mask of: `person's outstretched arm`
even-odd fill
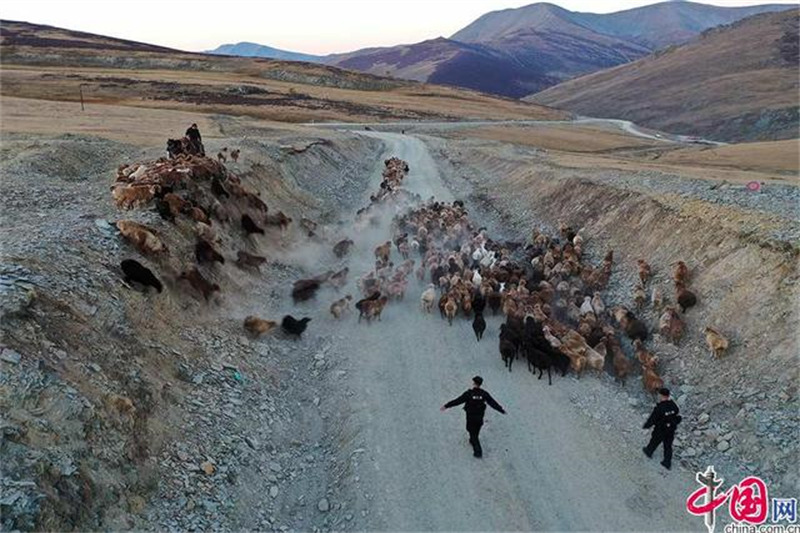
[[[468,397],[468,392],[469,391],[465,392],[457,398],[448,402],[442,406],[441,410],[444,410],[462,404],[466,402]]]
[[[649,417],[648,418],[643,426],[643,429],[648,429],[654,425],[657,417],[658,407],[659,406],[656,406]]]
[[[485,395],[486,402],[494,409],[501,413],[506,414],[506,412],[504,408],[497,402],[493,399],[493,398],[489,393],[484,391]]]

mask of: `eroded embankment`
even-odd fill
[[[242,335],[242,315],[276,308],[289,267],[281,262],[298,242],[308,243],[307,231],[298,228],[301,216],[329,223],[357,202],[367,185],[361,182],[381,145],[377,140],[329,133],[310,139],[286,132],[257,139],[206,139],[207,152],[215,154],[224,146],[242,148],[241,160],[227,165],[247,187],[258,192],[272,213],[282,210],[295,220],[285,234],[272,227],[264,235],[244,236],[238,221],[211,220],[225,264],[200,265],[207,280],[220,285],[220,292],[208,303],[178,274],[195,261],[196,223],[182,214],[174,224],[162,219],[150,206],[125,212],[115,208],[108,190],[119,164],[154,159],[162,154],[162,135],[154,136],[154,147],[143,152],[131,146],[81,136],[12,138],[3,153],[2,364],[0,399],[2,406],[2,528],[54,530],[153,527],[258,527],[259,512],[245,512],[226,501],[220,485],[234,490],[250,477],[249,454],[261,453],[280,463],[274,442],[289,445],[304,425],[302,413],[292,412],[293,394],[313,395],[314,382],[288,382],[301,362],[284,357],[293,343],[286,339],[254,344]],[[147,257],[120,236],[112,224],[125,217],[155,228],[170,250],[165,257]],[[120,260],[134,258],[152,269],[164,284],[163,292],[136,290],[122,283]],[[167,502],[175,507],[141,516],[149,498],[160,490],[166,498],[179,485],[189,498]],[[234,265],[238,249],[268,257],[260,272]],[[85,154],[77,168],[70,154]],[[155,522],[165,516],[177,521],[170,524]]]
[[[697,295],[700,303],[685,314],[686,334],[676,346],[657,335],[647,346],[663,360],[663,376],[686,414],[676,452],[686,465],[699,468],[713,463],[735,477],[734,472],[759,474],[774,484],[776,491],[791,492],[799,482],[793,465],[798,463],[798,330],[800,326],[797,260],[797,244],[774,239],[777,218],[729,204],[648,190],[648,178],[633,172],[620,173],[627,185],[614,185],[613,177],[550,165],[546,153],[490,143],[468,141],[445,144],[433,138],[427,140],[442,161],[449,161],[448,182],[471,190],[470,201],[481,208],[489,226],[508,236],[525,236],[535,227],[554,227],[561,221],[582,229],[592,250],[614,249],[615,264],[609,292],[611,303],[633,307],[633,288],[638,277],[636,259],[643,258],[653,266],[653,285],[659,287],[668,301],[675,302],[672,274],[675,261],[684,260],[690,268],[690,287]],[[712,359],[701,331],[706,325],[718,328],[732,343],[722,359]],[[642,314],[656,333],[658,329],[658,315],[648,303]]]

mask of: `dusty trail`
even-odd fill
[[[353,476],[357,476],[356,507],[372,510],[358,525],[367,530],[695,530],[699,524],[685,512],[683,503],[694,482],[694,474],[676,467],[668,476],[655,461],[648,462],[641,453],[645,433],[638,432],[641,422],[631,409],[632,439],[612,434],[571,405],[570,396],[591,393],[615,402],[613,385],[594,376],[557,378],[549,388],[545,379],[537,382],[518,360],[513,373],[505,370],[498,355],[497,340],[500,317],[488,317],[488,326],[483,342],[477,344],[469,320],[459,318],[451,328],[437,315],[423,315],[418,306],[422,286],[413,280],[404,302],[390,302],[380,322],[359,325],[353,316],[341,322],[321,318],[316,325],[334,340],[346,360],[342,386],[353,392],[349,406],[341,408],[362,449]],[[384,141],[387,149],[376,165],[374,184],[378,184],[383,159],[394,154],[410,163],[410,172],[403,185],[427,198],[431,193],[446,201],[454,197],[446,188],[424,143],[415,137],[388,133],[368,132]],[[474,459],[467,441],[463,411],[456,408],[441,414],[438,407],[465,390],[474,374],[483,375],[486,387],[510,413],[506,417],[489,409],[482,434],[485,457],[481,460]],[[389,237],[388,219],[374,232],[355,236],[357,249],[350,261],[352,277],[362,275],[373,263],[372,247]],[[356,295],[353,283],[346,289]]]

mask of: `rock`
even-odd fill
[[[0,354],[0,360],[13,364],[19,364],[21,360],[21,355],[17,352],[8,348],[3,348]]]
[[[326,498],[322,498],[319,502],[317,507],[320,512],[328,512],[330,508],[330,506],[329,502]]]
[[[102,369],[101,368],[98,364],[94,363],[90,363],[88,366],[91,370],[98,373],[101,372]]]
[[[275,485],[272,485],[269,490],[269,493],[270,495],[273,499],[277,497],[279,492],[279,488]]]
[[[700,424],[704,424],[708,422],[710,419],[710,415],[706,412],[704,412],[699,415],[698,419],[698,423]]]
[[[245,441],[249,447],[250,447],[254,450],[257,450],[259,446],[259,442],[254,438],[249,436],[245,437]]]
[[[725,440],[721,440],[717,445],[717,450],[721,452],[725,452],[726,451],[730,448],[730,444],[726,441]]]
[[[209,461],[204,461],[200,466],[201,470],[206,474],[208,475],[212,475],[216,472],[216,467],[213,463]]]
[[[280,465],[276,462],[271,462],[269,465],[270,470],[271,470],[276,473],[281,471],[282,469]]]
[[[697,452],[694,448],[690,447],[683,451],[682,455],[683,457],[690,458],[697,456]]]
[[[631,397],[629,397],[627,402],[629,406],[635,407],[639,405],[639,403],[638,399]]]

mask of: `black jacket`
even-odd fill
[[[666,400],[658,403],[642,428],[647,429],[654,426],[657,431],[674,431],[682,419],[679,413],[679,409],[673,400]]]
[[[468,416],[476,416],[482,418],[485,412],[486,404],[505,415],[505,411],[501,405],[495,401],[487,391],[479,388],[470,388],[457,398],[445,404],[445,408],[450,408],[464,403],[464,409]]]

